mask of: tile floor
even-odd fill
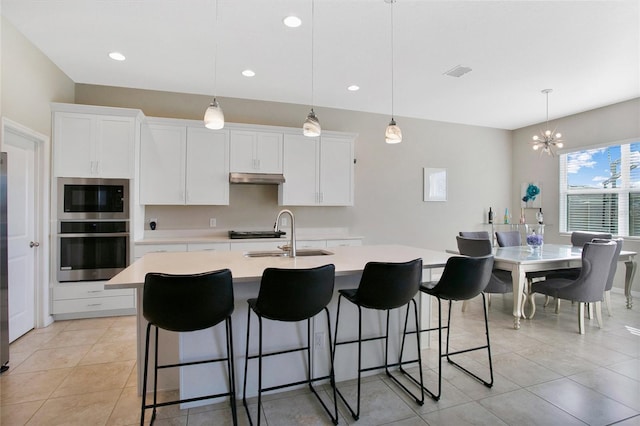
[[[543,309],[541,296],[537,302],[536,319],[524,321],[519,331],[512,330],[511,297],[494,296],[489,314],[495,376],[495,385],[490,390],[444,362],[443,394],[439,402],[427,400],[423,406],[416,405],[383,375],[369,377],[363,385],[362,415],[357,425],[555,425],[640,425],[640,306],[627,311],[622,294],[613,294],[614,316],[604,316],[605,327],[600,330],[594,320],[586,320],[586,335],[577,334],[577,307],[565,302],[559,315],[551,308]],[[133,425],[138,422],[140,401],[135,388],[135,317],[57,321],[49,327],[32,331],[10,345],[11,369],[1,376],[0,425]],[[272,426],[330,424],[323,411],[307,391],[294,391],[270,395],[263,403],[263,423]],[[157,425],[231,425],[230,411],[225,403],[186,410],[173,406],[159,410]],[[454,305],[451,344],[455,349],[482,341],[483,335],[481,303],[476,299],[464,314],[458,305]],[[437,347],[425,350],[424,370],[427,383],[434,384],[436,379]],[[481,373],[486,371],[486,358],[481,352],[458,356],[460,361]],[[339,404],[341,424],[354,424],[343,405]],[[356,394],[353,382],[339,385],[347,396]],[[241,406],[238,411],[241,425],[249,424]],[[326,389],[321,396],[328,399]]]

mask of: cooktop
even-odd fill
[[[280,231],[237,231],[229,230],[229,238],[234,239],[242,239],[265,238],[279,238],[283,235],[286,235],[286,232]]]

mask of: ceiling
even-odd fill
[[[394,15],[394,115],[507,129],[514,129],[545,121],[546,101],[541,89],[553,88],[549,98],[549,119],[589,110],[640,96],[640,4],[639,0],[565,1],[466,1],[398,0],[392,6],[383,0],[315,0],[313,26],[311,0],[218,0],[218,19],[214,0],[1,0],[1,13],[76,83],[117,86],[206,95],[263,100],[310,105],[312,101],[311,79],[313,59],[313,105],[391,115],[391,7]],[[283,26],[282,19],[290,13],[302,18],[302,25],[294,29]],[[473,69],[458,79],[443,74],[459,64]],[[128,60],[119,63],[107,57],[110,51],[121,51]],[[257,74],[249,79],[240,73],[249,67]],[[346,90],[353,83],[361,87],[356,93]]]

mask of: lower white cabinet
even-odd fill
[[[53,308],[52,313],[55,315],[60,315],[71,314],[79,318],[83,313],[87,316],[106,311],[117,311],[120,313],[135,313],[135,293],[133,289],[104,290],[104,282],[81,282],[79,283],[59,283],[55,284],[52,290],[53,294]]]
[[[185,243],[177,243],[175,244],[136,244],[134,248],[134,259],[137,260],[144,256],[145,254],[155,252],[186,252],[188,245]]]
[[[192,251],[230,251],[230,243],[188,243],[187,247],[187,251],[191,252]]]

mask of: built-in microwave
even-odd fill
[[[58,178],[58,220],[85,220],[104,219],[125,220],[129,219],[129,179],[83,178]]]

